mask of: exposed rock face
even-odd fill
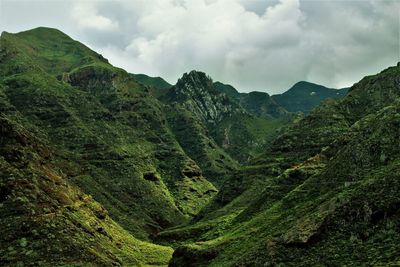
[[[185,73],[182,78],[180,78],[175,86],[171,88],[171,89],[167,96],[169,101],[181,103],[186,109],[194,113],[206,123],[211,124],[216,124],[221,121],[225,117],[237,113],[246,113],[240,106],[233,102],[225,95],[220,93],[214,88],[212,80],[204,72],[192,71],[189,73]]]
[[[211,150],[217,151],[222,148],[233,158],[241,162],[245,162],[254,155],[260,152],[257,150],[264,146],[269,139],[284,125],[288,123],[293,119],[289,116],[284,116],[287,112],[275,103],[268,94],[255,92],[248,94],[243,94],[243,99],[232,96],[236,92],[233,87],[219,83],[214,83],[204,72],[193,71],[184,74],[166,95],[161,97],[163,101],[171,106],[176,114],[179,109],[179,113],[171,117],[172,128],[178,140],[187,153],[198,160],[198,156],[193,154],[195,148],[197,155],[204,154],[200,151]],[[208,154],[207,158],[213,157],[213,163],[209,161],[202,166],[214,166],[218,174],[222,174],[221,169],[232,169],[231,160],[221,153],[217,157],[214,152]],[[181,129],[193,128],[197,125],[204,130],[194,132]],[[202,136],[198,136],[198,142],[194,143],[192,137],[198,135],[198,132],[203,132]],[[198,149],[202,142],[202,148]],[[201,158],[199,162],[205,162]]]

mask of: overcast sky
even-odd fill
[[[57,28],[102,54],[113,64],[130,72],[162,77],[174,84],[183,73],[194,69],[206,72],[214,79],[231,84],[241,91],[264,91],[272,94],[284,91],[298,81],[304,80],[338,88],[351,85],[366,75],[373,74],[400,61],[400,1],[394,0],[320,1],[292,0],[112,0],[107,1],[41,0],[0,0],[0,31],[16,32],[42,26]]]

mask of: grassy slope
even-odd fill
[[[247,162],[261,153],[267,144],[285,127],[293,121],[294,117],[290,116],[286,116],[279,118],[267,118],[257,117],[247,114],[235,114],[235,115],[227,117],[220,122],[217,127],[210,130],[216,141],[226,151],[236,159],[243,163]]]
[[[162,233],[161,238],[182,240],[180,244],[188,243],[185,238],[197,242],[180,247],[175,251],[171,266],[180,266],[190,260],[193,266],[273,266],[281,264],[290,266],[323,264],[334,266],[346,264],[357,265],[367,262],[379,265],[398,264],[399,258],[397,254],[400,234],[395,226],[399,224],[398,209],[398,193],[400,189],[398,184],[399,156],[399,102],[393,101],[400,96],[397,84],[399,68],[392,67],[375,76],[366,77],[351,89],[353,93],[338,103],[329,102],[301,121],[276,141],[265,155],[255,162],[264,164],[265,168],[254,166],[255,173],[236,177],[238,181],[230,180],[221,189],[205,216],[196,223]],[[256,185],[261,181],[264,192],[253,193],[246,180],[257,176]],[[322,152],[299,165],[295,163],[302,157],[306,158],[316,153],[318,147],[324,148]],[[294,139],[290,134],[303,136],[296,142],[286,142]],[[290,144],[290,150],[278,144]],[[360,121],[349,127],[356,119],[356,113]],[[277,176],[273,174],[274,170],[281,174]],[[310,150],[300,151],[310,146]],[[287,163],[289,168],[283,172]],[[325,116],[326,125],[322,122]],[[338,134],[330,136],[332,132]]]
[[[341,89],[334,89],[325,87],[317,84],[302,81],[297,83],[291,88],[282,94],[275,95],[271,96],[274,101],[287,110],[291,112],[302,112],[309,113],[313,108],[317,106],[323,101],[329,98],[335,99],[339,99],[344,97],[347,93],[348,89],[347,88]]]
[[[105,206],[115,220],[138,237],[146,239],[148,235],[162,228],[182,222],[189,216],[196,213],[215,193],[215,187],[200,175],[199,168],[184,152],[171,134],[160,103],[124,71],[111,66],[101,56],[56,30],[44,28],[39,28],[34,30],[17,34],[2,33],[1,42],[1,94],[6,105],[12,107],[5,112],[16,110],[22,114],[21,123],[49,145],[55,147],[57,166],[67,174],[70,180]],[[188,178],[187,173],[196,173]]]
[[[220,186],[229,174],[238,167],[238,163],[231,158],[225,151],[218,146],[208,132],[206,128],[196,115],[178,105],[166,107],[167,120],[176,139],[185,151],[187,155],[197,162],[201,168],[205,177],[217,186]]]
[[[155,245],[138,240],[116,223],[108,216],[108,212],[97,202],[69,182],[66,176],[55,163],[54,151],[40,140],[32,136],[30,132],[21,125],[1,115],[0,120],[0,196],[0,225],[2,232],[0,239],[0,260],[3,266],[19,266],[36,264],[42,266],[86,266],[89,262],[93,265],[104,266],[118,266],[122,265],[139,266],[166,266],[172,254],[172,248]]]
[[[173,86],[172,85],[165,81],[163,78],[159,77],[151,77],[147,75],[143,74],[131,74],[135,79],[136,80],[146,85],[155,87],[157,89],[168,89]]]
[[[170,248],[152,245],[134,238],[118,224],[144,239],[164,228],[185,221],[185,217],[196,214],[217,191],[201,174],[201,170],[193,160],[199,154],[191,148],[204,153],[204,161],[198,158],[206,171],[207,163],[217,163],[226,154],[209,137],[207,132],[191,114],[177,111],[164,117],[165,107],[152,97],[149,91],[123,71],[110,66],[105,59],[57,31],[40,28],[35,30],[15,35],[6,34],[1,37],[0,63],[0,104],[2,133],[0,190],[5,197],[0,198],[1,224],[5,230],[0,249],[3,261],[14,266],[19,260],[25,263],[42,261],[48,248],[52,255],[50,262],[39,262],[43,265],[93,263],[100,265],[165,265],[172,252]],[[228,177],[213,201],[202,210],[191,223],[162,232],[159,236],[160,241],[180,247],[175,251],[171,266],[221,266],[330,265],[360,265],[366,262],[377,265],[399,264],[399,178],[400,102],[393,101],[399,97],[399,67],[392,67],[378,75],[367,77],[351,88],[348,96],[339,102],[328,101],[276,138],[276,130],[286,121],[267,121],[248,116],[228,117],[221,121],[213,135],[220,144],[243,144],[229,153],[235,154],[246,148],[246,152],[254,156],[264,137],[273,141],[262,155],[252,160],[253,165],[238,169]],[[175,120],[187,120],[186,128],[179,128]],[[211,166],[213,170],[224,170],[223,166]],[[199,133],[194,136],[188,135],[193,129]],[[92,194],[95,201],[85,194]]]

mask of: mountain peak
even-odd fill
[[[182,87],[199,88],[209,89],[213,86],[213,82],[210,76],[209,77],[206,73],[199,71],[193,70],[188,73],[184,73],[182,77],[178,80],[177,85],[178,86]]]
[[[43,27],[40,27],[17,33],[11,33],[3,32],[1,38],[1,46],[12,50],[23,51],[28,58],[37,66],[39,66],[44,70],[54,75],[60,75],[64,72],[68,72],[77,67],[82,65],[96,63],[108,63],[108,61],[101,55],[93,51],[81,43],[73,39],[66,34],[57,29]]]
[[[199,116],[203,121],[213,123],[219,122],[226,115],[239,110],[243,111],[237,104],[231,101],[226,95],[221,93],[216,89],[210,76],[203,72],[193,70],[188,73],[184,73],[182,77],[178,80],[177,84],[170,89],[166,97],[168,102],[176,102],[184,104],[185,107]]]
[[[45,41],[54,40],[58,40],[62,39],[67,40],[72,40],[72,38],[68,36],[68,35],[57,29],[48,27],[38,27],[25,31],[14,34],[20,37],[26,37],[24,38],[30,37],[34,37],[38,39],[47,40]]]
[[[345,96],[347,92],[347,88],[343,89],[338,89],[328,88],[324,86],[309,82],[305,81],[300,81],[295,83],[291,88],[282,94],[271,96],[278,104],[282,106],[287,110],[291,112],[309,112],[324,100],[328,98],[340,98]]]

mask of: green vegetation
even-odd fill
[[[282,94],[273,95],[272,98],[274,101],[287,110],[291,112],[300,112],[309,113],[312,109],[320,104],[324,100],[330,98],[334,99],[338,99],[342,98],[347,94],[348,88],[339,89],[335,89],[329,88],[316,84],[308,82],[302,81],[297,83],[292,87],[288,90]]]
[[[200,130],[191,131],[190,126],[183,126],[184,120],[176,121],[180,128],[189,128],[190,134],[186,131],[185,136],[186,139],[190,138],[193,142],[186,142],[183,148],[188,147],[192,149],[199,146],[199,141],[187,136],[194,136],[199,132],[208,133],[209,137],[214,140],[218,147],[209,142],[213,151],[218,151],[225,150],[230,157],[242,163],[246,162],[262,150],[266,143],[282,128],[290,123],[296,116],[289,114],[273,102],[268,94],[255,92],[246,95],[240,100],[231,97],[223,92],[222,88],[229,88],[229,90],[235,90],[231,86],[220,83],[213,83],[211,79],[205,73],[194,71],[189,73],[185,73],[175,86],[171,88],[167,94],[160,98],[166,103],[172,105],[175,110],[178,109],[180,114],[183,114],[182,110],[187,110],[186,114],[191,114],[192,119],[188,121],[197,121],[197,129],[204,128]],[[231,161],[223,155],[219,161]],[[231,169],[231,164],[227,163],[226,166],[220,166],[226,169]],[[205,153],[196,152],[197,155]],[[262,95],[261,99],[258,94]]]
[[[200,169],[194,161],[188,157],[174,138],[163,112],[163,105],[150,94],[147,88],[135,81],[124,71],[108,64],[103,58],[57,30],[40,28],[31,31],[15,34],[2,33],[0,59],[2,63],[0,69],[1,77],[1,114],[25,128],[54,152],[51,161],[53,168],[64,175],[67,182],[79,187],[84,193],[90,195],[107,210],[113,220],[137,238],[148,241],[160,230],[186,221],[200,210],[217,191],[213,185],[202,176]],[[61,39],[57,46],[52,47],[52,40]],[[8,155],[9,151],[4,150],[2,155]],[[56,69],[48,62],[54,62]],[[6,207],[12,211],[14,207]]]
[[[266,152],[252,162],[254,166],[246,168],[255,172],[227,180],[217,195],[195,223],[161,233],[160,237],[179,240],[181,236],[198,237],[188,243],[182,241],[175,251],[170,266],[184,266],[195,259],[195,266],[312,266],[358,266],[363,265],[396,266],[400,259],[398,254],[400,233],[397,228],[399,221],[399,199],[400,111],[400,93],[396,82],[400,67],[392,67],[379,74],[365,78],[350,89],[350,94],[339,102],[329,101],[315,110],[308,116],[295,123],[269,145]],[[218,222],[216,227],[216,221],[226,218],[225,222]],[[371,103],[368,107],[363,106],[367,101]],[[382,95],[392,95],[390,100]],[[363,108],[364,114],[358,113]]]
[[[35,264],[42,266],[81,266],[89,263],[95,265],[118,265],[125,264],[133,266],[161,266],[167,264],[172,253],[172,248],[155,245],[136,239],[109,217],[108,212],[100,204],[71,184],[54,162],[55,151],[34,137],[23,127],[2,116],[0,119],[1,143],[0,170],[0,190],[1,194],[0,205],[2,234],[0,240],[0,260],[3,265],[20,266]]]
[[[172,87],[172,85],[165,81],[163,78],[159,77],[151,77],[144,74],[130,74],[132,78],[146,86],[148,86],[151,93],[153,95],[156,97],[159,97],[167,93],[168,89]]]
[[[173,86],[172,85],[165,81],[163,78],[159,77],[151,77],[144,74],[131,74],[135,80],[139,81],[140,82],[145,85],[154,87],[155,88],[160,90],[164,90],[168,89]]]
[[[100,55],[55,29],[39,28],[17,34],[2,33],[0,40],[0,214],[0,263],[5,266],[204,266],[396,266],[400,264],[400,91],[399,87],[400,65],[391,67],[378,74],[366,77],[349,89],[347,94],[332,98],[332,89],[301,82],[280,96],[287,104],[259,91],[241,95],[232,87],[212,80],[205,73],[194,71],[184,74],[173,87],[161,79],[128,73],[111,65]],[[309,114],[291,113],[287,111],[304,111]]]

